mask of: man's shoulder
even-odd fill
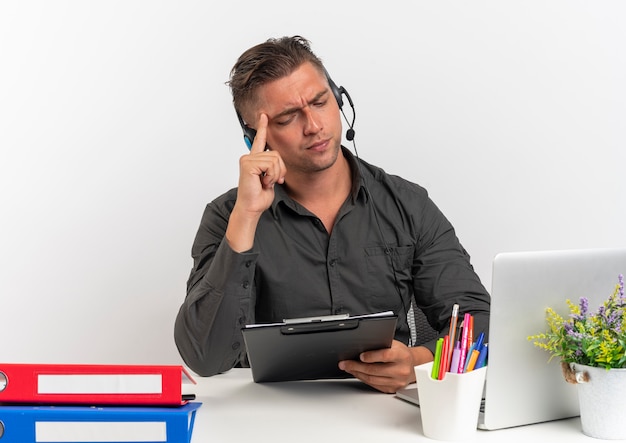
[[[205,211],[205,215],[209,212],[216,212],[229,214],[232,210],[236,201],[237,197],[237,188],[233,188],[229,190],[216,197],[206,205]]]
[[[239,190],[235,187],[236,188],[232,188],[218,196],[214,198],[213,202],[221,204],[223,204],[226,202],[235,201],[237,197],[237,190]]]
[[[390,173],[380,167],[359,159],[362,166],[363,176],[366,186],[377,187],[382,187],[394,193],[406,194],[408,196],[415,196],[427,198],[428,194],[426,189],[417,183],[401,176]]]

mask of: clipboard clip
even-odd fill
[[[281,326],[280,330],[283,335],[289,335],[302,334],[316,332],[325,332],[344,330],[349,330],[358,328],[359,324],[359,319],[345,319],[347,320],[331,321],[314,321],[306,323],[288,324]]]
[[[297,318],[287,319],[283,319],[284,324],[302,323],[319,322],[339,320],[349,319],[349,314],[345,314],[340,314],[320,316],[310,317]]]

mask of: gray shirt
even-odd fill
[[[475,316],[474,331],[488,333],[489,295],[471,266],[469,257],[457,238],[453,227],[430,199],[425,189],[352,156],[345,148],[343,153],[350,163],[353,177],[353,191],[342,206],[330,235],[316,216],[290,198],[281,185],[276,185],[274,202],[262,216],[257,227],[253,249],[243,253],[235,253],[224,239],[227,224],[237,196],[237,189],[232,189],[207,205],[192,248],[194,263],[187,285],[187,296],[179,311],[175,326],[175,340],[183,361],[200,376],[214,375],[238,365],[247,365],[241,329],[244,324],[274,322],[290,318],[347,313],[354,315],[390,310],[399,315],[395,338],[408,344],[410,331],[405,317],[412,301],[423,310],[431,326],[443,336],[447,333],[453,304],[458,302],[461,314],[468,312]],[[424,345],[434,352],[435,339]]]

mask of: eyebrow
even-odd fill
[[[276,115],[271,117],[270,119],[276,119],[287,115],[292,114],[302,109],[304,107],[300,106],[296,106],[298,107],[294,107],[288,108],[284,110]],[[321,98],[329,93],[329,89],[325,89],[314,96],[311,100],[307,102],[307,105],[309,105],[316,102],[317,101]]]

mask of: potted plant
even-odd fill
[[[582,429],[585,434],[594,437],[608,439],[626,439],[626,426],[623,419],[626,394],[626,298],[624,294],[624,278],[620,273],[613,293],[594,311],[590,310],[587,297],[580,297],[578,305],[566,299],[570,311],[569,316],[565,318],[555,312],[553,308],[546,308],[548,331],[527,337],[536,346],[550,353],[550,359],[556,357],[560,358],[565,380],[578,385],[578,391]]]

